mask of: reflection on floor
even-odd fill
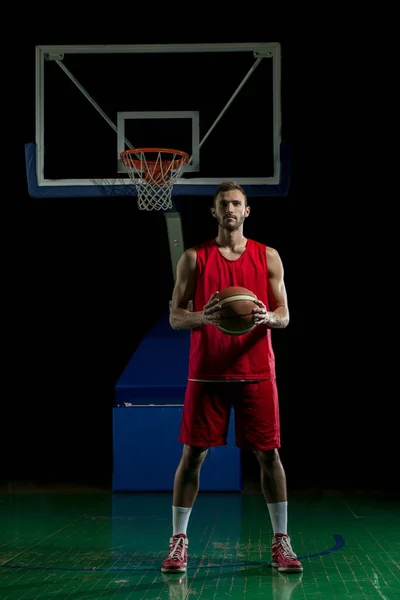
[[[160,564],[166,553],[171,532],[171,494],[113,494],[108,490],[73,489],[37,491],[13,488],[0,493],[0,598],[6,600],[80,599],[151,600],[217,599],[264,600],[328,599],[398,600],[400,596],[400,508],[398,500],[377,495],[321,492],[291,494],[289,504],[289,529],[294,549],[303,563],[304,573],[282,575],[270,566],[271,534],[269,518],[262,494],[199,494],[189,525],[189,560],[187,573],[182,576],[166,576],[161,573]]]

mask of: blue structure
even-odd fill
[[[26,143],[25,148],[25,157],[28,192],[31,198],[62,198],[116,196],[138,196],[134,186],[126,185],[51,185],[51,181],[43,185],[39,185],[37,177],[37,146],[33,143]],[[280,179],[277,185],[259,185],[243,186],[248,197],[278,197],[287,196],[290,182],[291,164],[291,145],[287,142],[283,141],[280,145]],[[211,185],[183,185],[175,186],[172,197],[184,196],[211,195],[215,192],[216,184]]]
[[[112,485],[113,491],[141,492],[172,491],[174,474],[182,451],[182,445],[178,440],[183,403],[187,379],[190,334],[189,330],[173,331],[169,324],[169,316],[167,312],[144,338],[126,367],[115,387],[115,405],[113,409],[113,472]],[[240,451],[234,444],[234,427],[231,419],[227,446],[210,448],[201,473],[200,491],[240,491],[242,482],[241,471]]]

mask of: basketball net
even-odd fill
[[[189,161],[189,155],[183,151],[161,148],[135,148],[121,152],[120,158],[123,165],[137,191],[138,209],[143,210],[167,210],[172,208],[172,193],[174,185],[185,167]]]

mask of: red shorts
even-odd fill
[[[179,441],[184,444],[197,447],[206,447],[226,445],[231,410],[233,406],[235,418],[235,441],[237,447],[248,450],[270,450],[280,447],[280,429],[278,396],[276,380],[267,380],[256,382],[202,382],[188,381],[184,403]]]

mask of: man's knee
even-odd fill
[[[280,462],[280,458],[278,449],[266,450],[268,451],[257,450],[253,451],[260,465],[270,466],[278,462]]]
[[[186,445],[184,445],[182,455],[182,462],[184,462],[187,467],[193,469],[200,468],[206,457],[208,452],[208,447],[197,447]]]

